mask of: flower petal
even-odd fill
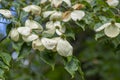
[[[47,50],[52,50],[56,47],[57,41],[53,39],[46,38],[42,38],[41,41],[45,48],[49,49]]]
[[[50,16],[50,20],[61,20],[62,16],[62,12],[56,12],[54,13]]]
[[[57,11],[46,11],[44,12],[43,13],[43,17],[46,18],[55,12]]]
[[[62,0],[52,0],[51,3],[52,6],[56,7],[56,8],[62,4]]]
[[[120,27],[120,23],[115,23],[115,24],[119,29]]]
[[[28,12],[32,11],[31,10],[31,6],[30,5],[25,7],[24,6],[23,11]]]
[[[9,18],[13,17],[11,11],[3,9],[0,9],[0,15],[1,13],[4,17]]]
[[[32,34],[27,37],[23,36],[22,39],[26,42],[30,42],[35,40],[38,39],[38,35],[34,34]]]
[[[102,30],[111,25],[111,23],[105,23],[105,24],[96,29],[95,31],[98,32]]]
[[[67,57],[67,56],[71,56],[73,52],[73,48],[70,43],[66,40],[61,39],[61,40],[58,41],[57,47],[57,51],[59,55]]]
[[[41,12],[41,7],[40,7],[36,5],[31,5],[31,10],[33,14],[39,15]]]
[[[50,21],[46,23],[46,28],[47,30],[51,29],[55,29],[55,27],[53,21]]]
[[[29,36],[31,32],[31,29],[28,27],[20,27],[16,30],[22,35],[25,36]]]
[[[32,14],[34,14],[39,15],[41,12],[41,8],[39,6],[35,5],[29,5],[25,7],[22,9],[26,12],[32,12]]]
[[[105,35],[111,38],[113,38],[119,35],[120,31],[120,30],[117,26],[113,25],[108,26],[110,27],[106,27],[104,31]]]
[[[11,39],[15,41],[18,41],[19,39],[19,34],[16,28],[15,28],[11,30],[10,35]]]
[[[62,18],[64,22],[68,22],[71,18],[71,11],[67,11],[62,14]]]
[[[108,0],[106,1],[108,5],[112,7],[115,7],[119,4],[119,0]]]
[[[40,51],[43,51],[45,48],[42,43],[40,39],[36,39],[38,40],[34,40],[32,43],[32,48],[36,50],[36,49]]]
[[[80,10],[74,10],[71,14],[71,18],[75,21],[80,20],[85,16],[85,12]]]
[[[43,27],[37,22],[33,20],[28,20],[30,19],[26,20],[25,25],[26,27],[30,27],[32,29],[40,29],[38,30],[43,31]]]
[[[64,32],[65,34],[66,28],[62,26],[61,25],[60,21],[56,21],[54,24],[54,25],[56,28],[56,32],[58,35],[62,35]]]

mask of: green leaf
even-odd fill
[[[41,60],[45,61],[44,62],[52,67],[52,70],[54,70],[55,62],[55,53],[53,53],[50,51],[44,51],[40,53],[40,56]]]
[[[21,59],[28,56],[30,54],[31,50],[31,46],[30,46],[25,43],[21,46],[21,47],[19,59]]]
[[[0,67],[0,79],[5,77],[3,77],[4,73],[4,69],[3,71]]]
[[[70,61],[65,64],[65,68],[71,75],[73,79],[74,77],[75,73],[78,69],[79,67],[79,61],[77,59],[73,58],[72,57],[71,61]]]
[[[6,65],[1,61],[0,62],[0,68],[2,68],[8,70],[9,70],[9,67]]]
[[[23,42],[17,42],[19,43],[12,42],[12,46],[16,51],[16,52],[20,53],[18,52],[20,51],[23,44]]]
[[[75,33],[71,32],[70,33],[66,33],[65,35],[66,37],[70,37],[75,40]]]
[[[75,23],[80,27],[84,30],[82,31],[85,31],[85,24],[81,24],[81,23],[76,21]]]
[[[0,52],[0,56],[5,64],[9,66],[10,64],[11,58],[10,54],[4,52]]]
[[[95,35],[95,40],[97,40],[102,37],[106,35],[102,32],[100,32]]]

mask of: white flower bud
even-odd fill
[[[31,33],[31,29],[28,27],[20,27],[16,30],[22,35],[25,36],[29,36]]]
[[[26,12],[32,12],[32,14],[39,15],[40,15],[41,11],[41,8],[39,6],[35,5],[29,5],[25,7],[22,9]]]
[[[13,17],[11,12],[9,10],[1,9],[0,10],[0,15],[1,13],[4,17],[8,18],[12,18]]]
[[[41,41],[45,48],[49,50],[52,50],[56,47],[57,41],[53,39],[46,38],[42,38]]]
[[[39,38],[38,35],[34,34],[30,34],[32,35],[26,36],[28,37],[22,36],[22,39],[26,42],[30,42],[35,40]]]
[[[106,1],[108,5],[112,7],[115,7],[119,4],[119,0],[108,0]]]
[[[25,26],[30,28],[33,29],[39,29],[39,31],[43,31],[43,27],[37,22],[33,20],[28,20],[30,19],[26,20],[25,25]]]
[[[32,47],[34,50],[38,49],[36,50],[43,51],[45,48],[42,43],[40,39],[36,39],[38,40],[34,40],[32,43]]]
[[[10,35],[11,39],[15,41],[18,41],[19,39],[19,34],[16,28],[15,28],[11,30]]]
[[[74,10],[71,14],[71,18],[75,21],[80,20],[85,16],[85,12],[80,10]]]
[[[66,40],[60,39],[58,42],[57,47],[57,51],[59,55],[67,57],[70,56],[72,56],[73,50],[73,48],[70,43]]]

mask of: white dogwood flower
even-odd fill
[[[119,0],[108,0],[106,1],[109,6],[115,7],[119,4]]]
[[[41,0],[40,3],[43,4],[48,1],[46,0]]]
[[[26,37],[27,36],[22,36],[22,39],[26,42],[30,42],[35,40],[39,38],[38,35],[34,34],[32,34],[30,35]]]
[[[72,7],[74,10],[78,10],[84,8],[86,6],[82,4],[80,4],[79,3],[72,6]]]
[[[104,30],[105,35],[111,38],[113,38],[119,35],[120,31],[120,23],[113,23],[115,24],[110,23],[106,23],[104,24],[100,27],[95,30],[97,32],[102,31],[100,30]]]
[[[36,39],[38,40],[34,40],[32,43],[32,48],[35,50],[43,51],[45,48],[42,43],[40,39]]]
[[[10,38],[15,41],[18,41],[19,39],[19,34],[16,28],[13,28],[10,32]]]
[[[8,18],[12,18],[13,17],[11,12],[9,11],[11,10],[1,9],[0,10],[0,15],[1,13],[4,17]]]
[[[54,21],[50,21],[46,23],[46,30],[48,30],[43,32],[48,33],[49,33],[53,35],[56,31],[57,35],[63,35],[61,34],[65,33],[66,29],[67,28],[63,27],[59,21],[53,22]]]
[[[16,30],[23,36],[29,36],[31,33],[31,29],[28,27],[20,27]]]
[[[50,0],[52,6],[56,7],[56,8],[60,6],[62,3],[63,2],[65,2],[70,8],[71,4],[71,1],[69,0]]]
[[[39,15],[41,12],[41,7],[40,7],[36,5],[29,5],[25,7],[22,9],[26,12],[32,12],[32,14]]]
[[[55,39],[43,38],[42,37],[41,41],[45,48],[49,50],[53,50],[56,46],[57,45],[57,41]]]
[[[50,20],[61,20],[62,16],[62,12],[57,12],[57,11],[50,16]]]
[[[73,51],[73,47],[71,45],[67,40],[61,39],[58,41],[57,47],[58,48],[56,48],[59,55],[67,57],[70,56],[72,56]]]
[[[58,11],[46,11],[44,12],[43,13],[43,17],[46,18],[49,16],[50,16],[50,20],[61,20],[62,16],[62,12]]]
[[[33,20],[27,19],[25,23],[25,26],[30,28],[33,29],[38,29],[39,31],[43,31],[43,27],[37,22]]]
[[[72,11],[67,11],[64,13],[63,14],[63,21],[66,22],[67,22],[71,19],[75,21],[80,20],[85,16],[85,12],[81,10],[74,10]]]
[[[57,11],[46,11],[44,12],[43,13],[43,17],[46,18],[52,14],[56,12]]]

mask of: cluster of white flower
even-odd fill
[[[23,11],[30,13],[33,15],[39,16],[42,12],[42,16],[45,18],[49,18],[49,21],[46,23],[45,28],[44,30],[43,27],[43,26],[39,24],[40,23],[36,21],[31,19],[27,19],[25,22],[25,26],[21,27],[13,28],[12,29],[9,34],[12,40],[15,41],[19,41],[20,37],[22,37],[22,40],[26,42],[32,42],[32,47],[35,51],[36,50],[42,51],[46,49],[54,51],[57,51],[59,55],[67,57],[68,56],[72,56],[73,51],[73,47],[71,45],[66,39],[65,37],[61,37],[66,31],[66,27],[62,25],[62,22],[67,22],[71,19],[75,21],[80,20],[85,16],[85,12],[79,9],[83,8],[85,6],[82,4],[76,4],[73,6],[71,6],[71,1],[69,0],[49,0],[49,3],[50,1],[52,7],[58,8],[62,3],[63,2],[64,2],[70,7],[74,10],[73,11],[69,11],[63,12],[55,10],[53,11],[47,11],[41,12],[41,7],[36,5],[29,5],[23,8]],[[39,36],[43,33],[52,35],[57,34],[57,37],[50,38],[42,36],[43,37]],[[2,11],[1,12],[5,17],[10,18],[11,18],[11,16],[10,12],[7,10],[6,9],[7,13]],[[46,4],[44,3],[48,1],[46,0],[41,0],[41,4]],[[39,31],[40,34],[38,34],[38,30]],[[8,11],[9,13],[9,15],[8,16]],[[37,29],[37,32],[34,31],[36,31]]]
[[[41,0],[40,4],[46,4],[44,3],[49,2],[53,8],[58,8],[64,3],[70,8],[72,8],[67,11],[63,12],[55,10],[51,11],[46,11],[42,12],[42,10],[40,6],[34,5],[29,5],[23,8],[23,11],[30,13],[33,15],[41,16],[40,15],[40,13],[43,17],[44,18],[49,18],[49,21],[46,23],[45,28],[44,30],[42,26],[42,25],[38,24],[40,23],[36,21],[31,19],[27,19],[25,22],[25,26],[16,28],[13,28],[10,33],[10,36],[12,40],[17,41],[19,40],[20,36],[22,37],[23,41],[28,42],[32,42],[32,48],[35,50],[44,51],[42,50],[46,49],[54,51],[56,51],[62,56],[66,56],[64,57],[71,56],[73,52],[73,48],[70,43],[66,40],[66,38],[61,37],[66,31],[66,27],[62,25],[62,22],[67,22],[71,20],[72,19],[73,21],[82,20],[85,15],[85,12],[82,10],[80,9],[84,8],[84,5],[82,4],[77,3],[72,6],[71,1],[69,0]],[[100,31],[104,29],[105,34],[109,37],[116,37],[120,32],[120,23],[116,23],[112,24],[111,23],[107,23],[97,29],[96,30],[97,32]],[[12,18],[12,15],[10,11],[9,10],[1,9],[0,10],[0,14],[1,14],[7,18]],[[107,2],[109,6],[114,6],[114,7],[118,5],[119,1],[117,0],[109,0],[105,1]],[[52,35],[57,34],[57,37],[49,38],[43,36],[41,37],[39,33],[46,33]],[[33,32],[36,31],[38,32]],[[89,0],[91,1],[93,0]]]
[[[113,22],[109,22],[104,24],[95,30],[97,32],[102,31],[104,28],[104,31],[105,35],[111,38],[117,37],[119,35],[120,31],[120,23],[115,22],[111,21]],[[106,1],[108,5],[112,7],[116,7],[119,3],[119,0],[108,0]]]

